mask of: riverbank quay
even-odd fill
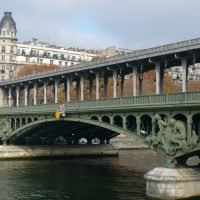
[[[117,149],[111,145],[66,145],[38,146],[6,146],[2,145],[1,147],[0,145],[0,160],[19,159],[37,159],[42,158],[46,159],[51,158],[74,157],[103,157],[114,156],[118,156],[118,149]]]

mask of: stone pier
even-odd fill
[[[194,197],[199,197],[200,200],[200,169],[186,168],[171,168],[157,167],[159,168],[155,168],[149,172],[144,176],[146,180],[146,192],[147,198],[152,199],[172,200],[179,199],[184,199]]]

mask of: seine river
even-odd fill
[[[128,151],[124,151],[120,153],[119,157],[105,158],[84,158],[56,160],[36,160],[32,161],[28,160],[22,161],[0,161],[0,200],[79,200],[145,200],[145,181],[143,177],[144,173],[152,169],[157,166],[161,166],[163,162],[163,158],[157,154],[149,150],[130,150]]]

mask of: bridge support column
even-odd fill
[[[8,106],[11,107],[12,93],[12,87],[9,87],[8,92]]]
[[[93,83],[94,79],[93,78],[89,78],[89,89],[90,99],[92,99],[93,89]]]
[[[99,100],[100,94],[99,96],[100,88],[100,73],[98,72],[95,73],[96,77],[96,100]]]
[[[80,77],[80,81],[81,93],[81,101],[84,101],[84,76],[83,73]]]
[[[107,94],[108,82],[108,76],[106,74],[104,77],[104,97],[107,98]]]
[[[67,92],[66,90],[67,94],[67,102],[70,102],[70,84],[71,80],[70,82],[70,77],[67,77]]]
[[[78,79],[76,82],[76,89],[77,97],[77,101],[79,101],[80,97],[79,92],[80,94],[80,81]]]
[[[160,66],[160,62],[155,62],[155,66],[156,78],[156,94],[158,95],[162,93],[162,87],[161,89],[162,85],[162,83],[163,79],[162,81],[161,71],[162,71]]]
[[[23,126],[22,125],[22,118],[18,119],[20,120],[19,123],[19,127]]]
[[[113,98],[117,98],[117,70],[112,70],[113,72]]]
[[[28,104],[28,85],[25,85],[24,90],[24,105],[27,106]]]
[[[182,92],[187,92],[187,85],[188,71],[188,67],[187,58],[183,58],[181,59],[182,63]]]
[[[0,88],[0,107],[7,107],[8,106],[7,97],[7,93],[5,88]]]
[[[152,116],[152,121],[151,119],[152,123],[152,135],[155,136],[156,129],[155,122],[156,124],[156,120],[154,116]]]
[[[18,119],[14,118],[14,130],[17,129],[17,120]]]
[[[47,83],[45,81],[43,86],[44,94],[44,104],[47,104]]]
[[[125,96],[124,95],[124,79],[125,75],[123,74],[121,74],[121,97]]]
[[[68,83],[64,82],[64,102],[67,102],[67,84]]]
[[[56,105],[58,102],[58,80],[55,80],[54,89],[54,101]]]
[[[141,96],[143,92],[142,92],[143,78],[143,72],[140,72],[139,75],[139,96]]]
[[[16,86],[16,106],[19,107],[19,86]]]
[[[138,135],[142,134],[140,133],[141,121],[140,117],[139,115],[136,119],[137,129],[137,135]]]
[[[126,117],[123,117],[123,129],[126,130],[127,130],[127,125],[126,127],[127,122]]]
[[[38,84],[36,83],[34,83],[34,105],[37,105],[37,88]]]
[[[137,67],[134,67],[132,68],[133,72],[132,70],[133,74],[133,96],[137,96]]]
[[[190,146],[191,143],[192,129],[192,117],[191,116],[187,116],[187,141]]]
[[[110,117],[110,125],[114,125],[114,121],[113,117]]]

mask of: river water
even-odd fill
[[[20,161],[0,161],[0,200],[79,200],[145,200],[145,181],[142,175],[155,167],[163,165],[163,158],[156,153],[149,150],[129,150],[120,152],[119,157],[105,158],[81,158],[57,160],[36,160],[32,161],[28,160]]]

